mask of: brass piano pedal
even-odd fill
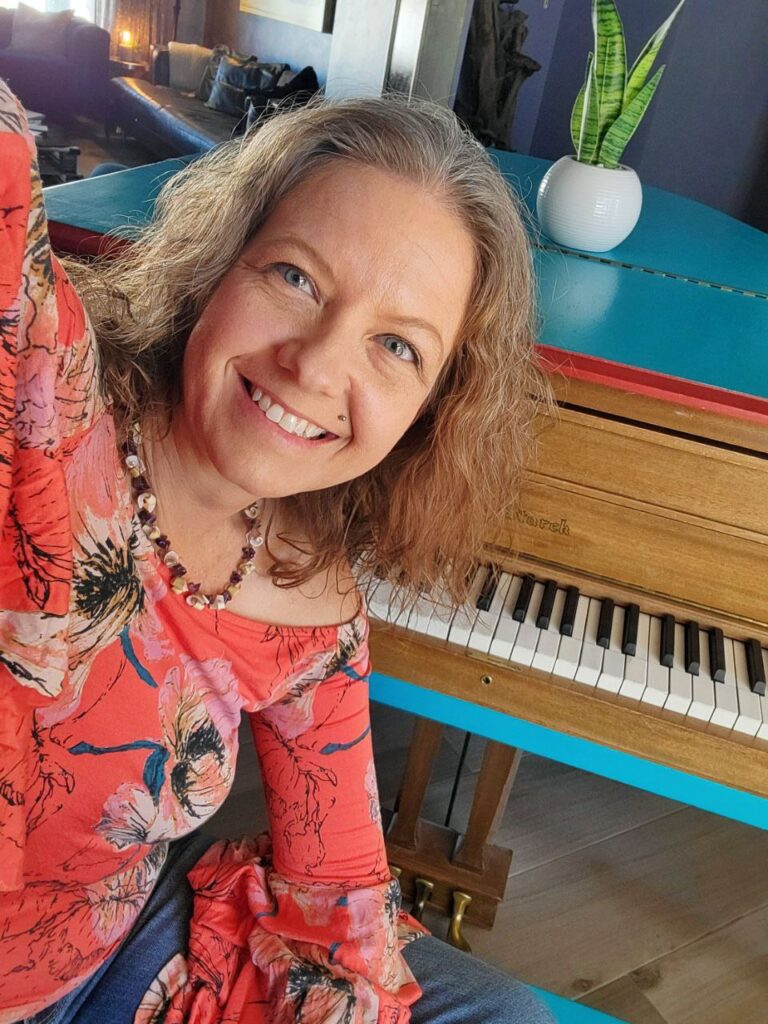
[[[467,907],[471,902],[472,898],[469,894],[459,891],[453,891],[453,910],[447,938],[448,943],[461,950],[467,952],[471,952],[471,948],[469,944],[462,934],[462,927],[464,914]]]
[[[434,889],[434,882],[423,878],[414,878],[414,884],[415,892],[414,901],[411,913],[416,920],[421,921],[423,916],[426,903],[431,897]]]
[[[399,880],[402,874],[402,868],[398,866],[389,864],[389,868],[390,872],[393,877]]]

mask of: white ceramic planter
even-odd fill
[[[630,168],[622,166],[612,169],[579,163],[573,156],[565,156],[554,163],[542,179],[537,196],[537,214],[543,232],[559,244],[569,248],[597,252],[610,250],[624,240],[636,226],[642,206],[642,188],[637,174]]]

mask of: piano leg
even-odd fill
[[[444,728],[442,724],[429,719],[417,718],[411,740],[404,774],[397,800],[397,811],[389,830],[389,838],[392,843],[410,849],[415,849],[418,844],[418,838],[420,815],[436,757],[439,751]]]
[[[486,928],[492,927],[498,906],[504,894],[513,852],[491,844],[491,839],[504,811],[520,758],[520,752],[501,744],[488,741],[477,783],[465,837],[455,830],[424,819],[420,816],[429,780],[442,735],[442,725],[423,719],[417,719],[398,799],[398,811],[390,817],[390,826],[386,834],[388,861],[399,869],[399,877],[404,899],[414,899],[416,892],[416,880],[430,880],[434,886],[429,898],[429,906],[448,914],[454,913],[456,891],[471,898],[462,902],[462,914],[465,919]]]
[[[489,848],[489,841],[495,832],[506,807],[511,789],[520,763],[521,751],[500,743],[487,741],[465,836],[461,839],[452,859],[452,863],[478,872],[484,871],[486,852]]]

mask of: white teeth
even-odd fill
[[[323,429],[285,410],[280,404],[275,401],[259,387],[254,387],[251,393],[252,399],[266,415],[267,419],[279,426],[288,433],[309,439],[316,438],[326,433]]]

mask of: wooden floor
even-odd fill
[[[631,1024],[766,1024],[768,1020],[768,834],[535,756],[524,757],[497,841],[515,850],[507,892],[492,932],[466,926],[466,934],[476,954],[531,983],[586,1003]],[[206,829],[212,834],[230,837],[267,826],[251,735],[244,727],[238,773],[231,797]],[[373,729],[382,804],[393,805],[413,718],[395,710],[374,706]],[[429,790],[427,811],[434,820],[444,820],[463,736],[449,729]],[[472,738],[451,824],[463,828],[482,751],[482,741]],[[424,920],[437,935],[445,935],[446,918],[428,915]]]

